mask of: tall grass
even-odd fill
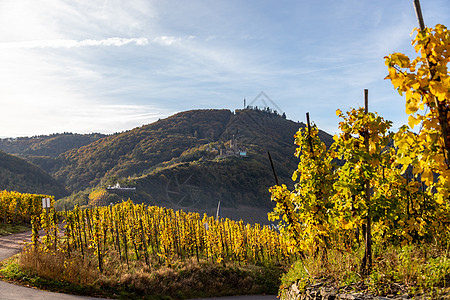
[[[194,258],[176,261],[171,265],[159,262],[157,258],[151,258],[150,264],[140,261],[131,261],[129,265],[119,259],[119,254],[112,251],[104,263],[102,273],[96,266],[96,257],[92,255],[74,255],[69,259],[62,254],[46,252],[42,248],[34,249],[29,245],[20,255],[17,260],[18,270],[26,273],[20,278],[40,278],[46,288],[72,293],[90,295],[99,295],[111,297],[134,298],[148,297],[148,299],[179,299],[246,294],[277,294],[281,275],[286,269],[280,265],[265,266],[241,265],[232,263],[218,264],[204,259],[198,260]],[[66,283],[61,286],[58,282]],[[9,273],[10,278],[15,277]],[[5,272],[0,269],[0,274]]]

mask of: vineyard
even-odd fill
[[[290,244],[275,228],[258,224],[246,224],[222,218],[217,218],[160,207],[135,204],[130,200],[114,205],[82,209],[77,206],[71,211],[57,212],[53,207],[31,215],[32,233],[31,241],[11,266],[17,264],[20,275],[14,275],[21,281],[38,276],[46,288],[56,286],[58,291],[63,281],[67,292],[89,295],[96,294],[111,297],[117,297],[124,293],[132,293],[124,298],[146,295],[169,296],[176,298],[189,298],[207,295],[223,295],[249,293],[276,293],[281,274],[288,264],[293,262]],[[0,268],[0,276],[10,276],[7,270]],[[76,287],[68,292],[67,285]]]
[[[95,257],[99,272],[103,271],[103,261],[113,252],[129,267],[131,262],[139,262],[148,265],[153,261],[169,265],[178,260],[194,258],[198,261],[206,259],[216,263],[235,262],[239,264],[263,264],[267,265],[287,261],[289,257],[288,247],[279,233],[268,226],[246,224],[225,219],[218,220],[212,217],[201,216],[197,213],[187,213],[159,207],[148,207],[142,204],[137,206],[130,200],[117,205],[82,210],[77,207],[71,211],[63,213],[65,218],[65,231],[61,233],[57,223],[56,211],[41,214],[40,222],[37,216],[33,222],[33,234],[32,251],[40,251],[52,253],[62,253],[69,259],[76,257]],[[42,238],[42,245],[39,241],[39,229],[43,229],[46,233]]]
[[[54,200],[53,196],[30,194],[26,194],[15,192],[4,191],[0,191],[0,223],[5,224],[14,224],[23,223],[30,224],[33,217],[41,215],[42,211],[42,198],[49,198]]]

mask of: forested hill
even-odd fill
[[[105,137],[85,146],[65,152],[58,157],[61,168],[54,172],[54,176],[60,181],[65,183],[66,187],[74,191],[94,186],[111,178],[125,178],[145,175],[154,169],[157,165],[175,160],[185,160],[188,153],[197,153],[201,149],[207,146],[218,149],[227,147],[226,143],[234,136],[238,144],[249,150],[249,156],[262,155],[265,160],[269,149],[275,161],[279,163],[281,168],[290,167],[290,174],[295,166],[293,137],[298,128],[305,125],[287,120],[278,115],[266,111],[246,110],[238,110],[234,113],[228,110],[194,110],[176,114],[170,117],[126,132]],[[322,136],[327,143],[331,142],[331,137],[322,132]]]
[[[291,175],[296,166],[294,135],[299,128],[306,125],[288,120],[269,110],[260,110],[246,109],[233,112],[226,110],[196,110],[179,113],[170,117],[126,132],[105,137],[78,149],[73,149],[62,154],[56,159],[61,167],[52,174],[74,192],[88,188],[106,186],[117,182],[136,187],[136,191],[129,193],[117,193],[116,197],[107,197],[102,200],[92,194],[88,200],[88,193],[84,191],[84,199],[92,204],[109,204],[111,201],[130,198],[138,202],[204,212],[213,213],[220,199],[224,216],[240,217],[249,220],[245,214],[260,216],[255,221],[267,220],[266,214],[272,206],[268,190],[275,182],[266,151],[271,153],[280,182],[292,185]],[[234,155],[230,155],[230,142],[233,138],[237,149],[247,155],[241,156],[238,150]],[[327,145],[331,145],[332,137],[321,130],[320,136]],[[221,151],[229,154],[220,156]]]
[[[68,194],[64,187],[40,168],[22,159],[4,152],[0,150],[0,190],[16,191],[25,193],[48,194],[53,195],[57,198],[63,197]]]
[[[37,156],[56,157],[62,153],[74,148],[78,148],[84,145],[86,145],[98,139],[105,137],[106,135],[98,133],[87,134],[59,133],[61,134],[44,135],[29,137],[8,138],[0,139],[0,150],[23,157]]]
[[[59,181],[64,181],[67,187],[75,191],[96,185],[110,178],[124,178],[137,176],[143,174],[156,165],[180,156],[183,152],[195,147],[218,140],[225,129],[230,119],[232,113],[228,110],[200,110],[180,113],[165,119],[125,132],[109,136],[77,149],[73,149],[62,154],[58,158],[62,166],[54,175]]]

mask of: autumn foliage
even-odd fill
[[[427,28],[423,31],[416,29],[416,35],[412,42],[416,50],[420,55],[412,61],[405,54],[395,53],[386,57],[386,64],[390,73],[386,78],[390,80],[399,93],[406,96],[406,114],[408,114],[408,126],[402,127],[395,137],[395,144],[398,149],[398,158],[397,163],[403,165],[411,165],[415,177],[420,175],[427,187],[438,189],[438,201],[442,203],[449,198],[450,184],[450,133],[449,129],[450,119],[450,78],[447,65],[450,60],[450,33],[446,27],[437,24],[435,28]],[[418,125],[420,125],[418,133],[410,131]],[[434,174],[440,175],[436,182]]]
[[[298,167],[292,178],[297,184],[291,192],[284,185],[271,188],[272,198],[276,203],[276,207],[269,217],[273,220],[279,219],[282,232],[291,239],[290,250],[304,255],[326,253],[328,249],[353,251],[365,244],[366,250],[362,267],[370,268],[371,261],[364,261],[370,257],[372,242],[379,247],[424,243],[446,244],[449,238],[450,208],[450,176],[449,161],[450,81],[447,66],[450,50],[450,34],[445,26],[437,25],[434,29],[418,30],[412,44],[420,55],[412,61],[403,54],[395,53],[386,57],[390,80],[399,93],[406,96],[406,112],[409,116],[408,124],[395,133],[390,131],[392,123],[377,114],[360,109],[352,109],[345,113],[337,109],[337,114],[341,119],[339,125],[340,133],[334,136],[334,144],[327,149],[317,136],[317,129],[314,125],[311,130],[299,130],[296,136]],[[414,132],[410,130],[420,124],[420,131]]]
[[[29,224],[33,218],[38,216],[43,212],[42,203],[42,198],[51,198],[53,203],[54,198],[51,196],[34,194],[22,193],[11,191],[0,191],[0,223],[7,224],[27,223]]]
[[[75,209],[65,213],[65,233],[60,233],[54,211],[48,214],[43,213],[33,224],[33,232],[37,233],[39,228],[45,231],[41,242],[37,242],[39,237],[35,237],[28,251],[58,254],[64,256],[67,264],[92,259],[96,262],[98,270],[102,272],[104,263],[116,259],[129,267],[134,264],[160,264],[171,265],[177,261],[189,259],[208,260],[214,263],[224,264],[229,262],[248,264],[268,265],[288,261],[290,253],[286,241],[277,231],[267,226],[245,224],[227,219],[218,220],[212,217],[201,216],[197,213],[188,213],[160,207],[148,207],[144,205],[136,205],[131,200],[112,206],[97,207],[90,209]]]

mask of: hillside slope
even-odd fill
[[[86,134],[60,133],[60,134],[45,135],[30,137],[8,138],[0,139],[0,150],[4,151],[8,153],[18,155],[23,157],[36,156],[56,157],[70,149],[79,148],[101,138],[106,137],[106,135],[98,133]]]
[[[303,125],[284,119],[277,115],[263,111],[247,110],[239,110],[234,113],[228,110],[194,110],[176,114],[168,118],[126,132],[105,137],[82,147],[65,152],[58,157],[59,168],[54,172],[54,176],[71,190],[76,191],[94,186],[111,178],[123,178],[140,176],[150,172],[159,164],[181,157],[186,152],[204,145],[214,144],[218,148],[226,148],[225,143],[234,136],[239,144],[256,154],[265,156],[268,150],[272,152],[272,157],[284,167],[296,167],[291,163],[295,160],[294,155],[293,134]],[[321,131],[322,137],[328,145],[332,137]]]
[[[178,157],[188,149],[217,140],[231,117],[231,112],[227,110],[205,110],[180,113],[165,119],[126,132],[105,137],[81,148],[68,151],[57,157],[63,166],[53,175],[70,189],[74,191],[81,190],[96,185],[113,177],[123,178],[141,175],[155,165]]]
[[[90,204],[107,204],[111,201],[130,198],[138,202],[204,212],[215,213],[219,199],[221,203],[221,215],[236,218],[240,217],[256,221],[267,220],[266,214],[272,207],[268,190],[275,182],[268,158],[267,151],[271,153],[280,182],[292,185],[291,175],[296,166],[294,135],[299,128],[306,125],[288,120],[268,110],[258,110],[246,109],[233,112],[226,110],[196,110],[179,113],[166,119],[125,132],[103,138],[77,149],[73,149],[60,155],[57,159],[61,166],[53,175],[74,192],[121,182],[136,187],[136,191],[108,191],[118,195],[94,201]],[[322,139],[329,146],[333,138],[324,132],[319,132]],[[84,198],[88,202],[88,192],[83,192]],[[239,155],[239,150],[247,154],[244,156]],[[229,154],[220,156],[220,152]]]
[[[295,147],[293,143],[294,135],[299,127],[306,126],[282,118],[276,114],[252,110],[238,110],[230,119],[218,141],[225,141],[234,136],[238,147],[246,150],[247,156],[243,157],[236,156],[224,157],[219,157],[208,147],[190,150],[174,162],[168,162],[150,173],[135,179],[136,192],[129,196],[134,199],[153,204],[162,205],[173,208],[199,212],[214,215],[220,199],[220,216],[237,220],[243,219],[249,222],[267,223],[267,212],[271,211],[274,204],[270,201],[269,187],[276,183],[269,162],[267,152],[270,151],[280,182],[292,186],[291,175],[298,161],[294,156]],[[332,141],[331,136],[321,131],[320,136],[328,146]],[[225,147],[229,147],[229,143],[225,143]]]
[[[47,194],[53,195],[57,198],[63,197],[68,194],[64,187],[40,168],[18,157],[6,153],[0,150],[0,190],[18,191],[24,193]]]
[[[53,174],[62,167],[63,161],[59,160],[57,157],[63,153],[72,149],[76,149],[93,142],[108,135],[97,133],[85,134],[61,133],[63,134],[39,135],[41,136],[28,137],[10,138],[0,139],[0,151],[4,151],[11,154],[24,158],[29,161],[38,166],[48,173]]]

